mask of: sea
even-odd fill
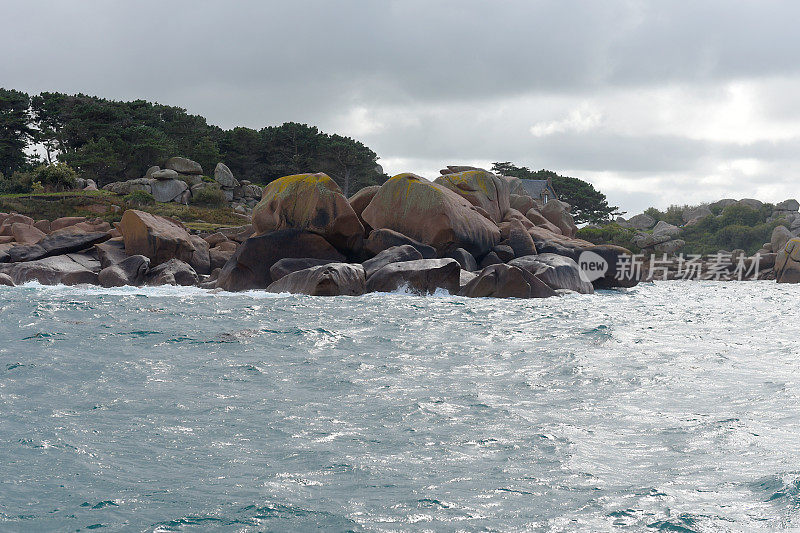
[[[327,298],[257,292],[229,293],[182,287],[116,288],[27,285],[0,290],[0,531],[515,531],[666,531],[693,532],[798,530],[800,516],[800,287],[769,282],[673,282],[645,283],[630,289],[537,300],[468,299],[444,294],[423,297],[402,293]]]

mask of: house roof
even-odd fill
[[[521,179],[520,181],[522,185],[525,190],[531,197],[538,198],[540,197],[542,192],[548,187],[548,180]]]

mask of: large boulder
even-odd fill
[[[217,268],[221,269],[231,258],[235,254],[236,248],[219,247],[209,248],[209,260],[212,271]]]
[[[778,252],[776,257],[774,269],[777,283],[800,283],[800,238],[795,237],[789,240]]]
[[[145,283],[152,286],[167,285],[173,285],[188,286],[195,285],[199,282],[199,277],[192,267],[187,263],[178,259],[171,259],[156,266],[148,271],[145,277]]]
[[[577,227],[574,222],[573,218],[569,212],[566,204],[556,199],[552,199],[545,204],[541,210],[541,213],[547,220],[560,229],[562,234],[568,237],[573,237],[577,231]]]
[[[194,248],[194,252],[191,258],[188,262],[199,275],[206,275],[210,273],[211,269],[210,253],[209,244],[201,237],[197,235],[190,235],[190,240]]]
[[[149,258],[153,267],[174,258],[189,263],[192,259],[195,252],[195,247],[188,233],[183,225],[176,220],[137,210],[129,209],[123,215],[119,228],[123,236],[126,253],[130,255],[143,255]]]
[[[11,287],[15,286],[13,280],[8,274],[4,273],[0,273],[0,286],[11,286]]]
[[[305,258],[324,259],[333,262],[345,262],[345,257],[320,235],[296,229],[288,229],[249,238],[237,248],[236,252],[225,265],[220,273],[217,286],[225,290],[236,291],[267,288],[273,281],[270,272],[271,267],[280,260],[286,258]]]
[[[664,254],[673,254],[679,251],[686,243],[683,239],[673,239],[655,245],[653,248],[656,252]]]
[[[525,195],[515,194],[509,194],[510,208],[514,209],[522,213],[526,213],[531,209],[535,209],[536,205],[532,197],[526,194]]]
[[[116,287],[129,285],[133,286],[137,286],[142,284],[149,269],[150,261],[147,257],[140,255],[133,255],[125,259],[118,263],[103,268],[98,274],[98,281],[101,286],[106,287]]]
[[[135,191],[143,191],[149,193],[152,191],[152,184],[156,182],[157,180],[150,178],[140,178],[121,182],[113,182],[101,187],[105,190],[116,193],[116,194],[125,195],[129,194]]]
[[[709,216],[713,215],[711,209],[706,205],[699,205],[701,206],[687,208],[683,211],[682,216],[684,223],[688,223],[697,220],[701,220]]]
[[[16,285],[32,281],[36,281],[44,285],[51,285],[62,284],[66,285],[87,284],[97,284],[97,273],[100,268],[99,262],[81,254],[68,254],[48,257],[33,261],[13,263],[0,265],[0,273],[8,274]]]
[[[180,174],[174,170],[170,169],[165,169],[161,170],[157,170],[144,176],[158,180],[170,180],[179,178]]]
[[[371,232],[364,245],[365,251],[371,255],[376,255],[385,250],[395,247],[408,245],[413,247],[419,251],[423,258],[428,259],[432,259],[436,257],[436,249],[431,246],[421,243],[398,232],[388,229],[378,229]]]
[[[273,283],[287,275],[295,272],[333,263],[327,259],[303,258],[284,258],[275,263],[269,270]]]
[[[180,202],[184,193],[188,188],[188,184],[184,181],[176,179],[166,179],[160,180],[156,179],[151,186],[151,192],[155,201],[165,203],[175,201]]]
[[[312,267],[291,273],[274,282],[268,287],[266,291],[278,293],[286,292],[294,294],[305,294],[315,296],[358,296],[364,294],[366,281],[364,269],[359,265],[343,263],[334,263]]]
[[[471,254],[462,248],[457,248],[446,253],[445,257],[452,258],[459,262],[462,269],[471,272],[478,270],[478,266],[476,258]]]
[[[497,174],[497,177],[506,182],[508,187],[509,192],[511,195],[522,196],[526,196],[530,197],[529,193],[525,189],[521,179],[517,177],[512,176],[508,176]],[[525,211],[519,210],[524,213]]]
[[[533,208],[526,212],[525,217],[536,227],[542,228],[559,235],[563,234],[562,230],[557,226],[551,222],[536,208]]]
[[[554,290],[565,289],[584,294],[590,294],[594,293],[593,285],[582,278],[580,269],[577,263],[571,258],[551,253],[543,253],[543,254],[520,257],[513,260],[507,264],[523,269],[536,276]]]
[[[713,211],[722,211],[724,208],[737,203],[737,200],[733,199],[724,199],[717,201],[710,204],[707,206]]]
[[[513,251],[514,257],[522,257],[536,254],[537,252],[533,239],[521,221],[514,219],[508,222],[500,223],[501,235],[503,239],[502,243],[510,247]]]
[[[590,280],[596,289],[629,288],[638,285],[642,273],[635,268],[636,260],[633,253],[623,247],[612,245],[599,245],[584,248],[579,255],[577,262],[579,266],[584,272],[584,279],[590,278],[586,275],[593,271],[588,268],[588,263],[594,263],[598,256],[605,264],[605,269],[599,277]]]
[[[128,257],[125,251],[124,242],[118,238],[117,239],[113,239],[94,245],[94,249],[98,256],[102,268],[106,268],[122,261]]]
[[[364,227],[366,231],[370,229],[362,217],[362,214],[364,210],[380,189],[380,185],[374,185],[363,188],[350,197],[348,201]]]
[[[776,204],[774,209],[777,211],[796,212],[800,209],[800,203],[795,199],[788,199],[783,201]]]
[[[556,295],[555,291],[534,275],[520,268],[505,264],[495,264],[485,268],[473,279],[465,285],[459,294],[468,297],[526,298],[542,298]]]
[[[491,220],[498,224],[503,220],[505,214],[510,207],[509,186],[508,182],[489,172],[482,170],[469,170],[461,172],[445,174],[436,179],[434,183],[440,184],[455,192],[466,199],[473,205],[479,207],[489,214]]]
[[[97,244],[108,240],[111,236],[106,232],[97,232],[87,233],[70,231],[66,228],[52,233],[42,238],[37,244],[16,246],[0,254],[0,262],[17,262],[32,261],[47,257],[73,253],[88,249]]]
[[[214,180],[223,187],[228,188],[234,188],[239,186],[239,182],[235,178],[231,170],[223,163],[219,162],[216,166],[214,172]]]
[[[367,278],[388,264],[401,262],[418,260],[423,259],[422,254],[414,247],[410,245],[402,245],[386,249],[381,252],[374,257],[364,262],[363,267]]]
[[[677,236],[680,232],[680,228],[667,222],[662,220],[657,223],[653,229],[652,234],[658,238],[665,237],[669,237],[671,238]]]
[[[464,198],[443,185],[431,182],[413,174],[400,174],[386,181],[361,215],[373,229],[390,229],[434,247],[441,252],[461,247],[477,256],[483,256],[500,240],[500,229]]]
[[[86,217],[78,216],[73,217],[64,217],[58,218],[54,220],[50,223],[50,231],[55,231],[76,225],[83,222],[87,221]]]
[[[778,226],[773,230],[770,241],[771,249],[776,253],[780,251],[785,247],[786,243],[794,237],[790,230],[783,226]]]
[[[460,287],[460,265],[454,259],[422,259],[388,264],[372,274],[367,281],[367,292],[393,292],[401,288],[420,295],[432,294],[441,288],[451,294],[457,294]]]
[[[761,201],[756,199],[745,198],[740,200],[737,202],[739,205],[743,205],[755,210],[759,210],[765,204]]]
[[[26,244],[34,244],[38,242],[46,235],[44,232],[33,226],[18,222],[11,225],[11,231],[14,238],[17,243]]]
[[[202,175],[203,172],[202,167],[199,163],[183,157],[172,157],[166,161],[164,167],[175,171],[181,174],[198,175]]]
[[[645,214],[639,214],[634,216],[627,221],[630,226],[635,229],[642,230],[647,230],[651,228],[656,224],[656,220],[652,216]]]
[[[253,224],[258,235],[291,228],[303,230],[319,234],[336,247],[351,253],[359,252],[363,246],[364,228],[355,212],[337,184],[324,173],[287,176],[273,181],[267,185],[263,192],[261,201],[253,210]]]

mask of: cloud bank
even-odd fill
[[[115,99],[145,99],[184,107],[223,127],[242,125],[257,128],[290,120],[315,124],[323,130],[359,138],[378,153],[387,172],[411,171],[430,176],[447,163],[480,164],[509,160],[535,168],[548,168],[591,181],[622,209],[634,214],[651,205],[694,203],[726,197],[755,197],[772,202],[800,195],[798,188],[800,125],[800,80],[798,2],[761,0],[757,2],[532,1],[498,0],[385,1],[359,0],[276,2],[136,1],[79,1],[4,1],[0,32],[0,85],[30,92],[49,90],[94,94]]]

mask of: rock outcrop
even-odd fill
[[[98,281],[101,286],[106,287],[116,287],[129,285],[133,286],[137,286],[142,284],[149,269],[150,261],[147,257],[140,255],[134,255],[124,259],[118,263],[103,268],[98,274]]]
[[[506,264],[495,264],[485,268],[462,288],[459,295],[469,297],[520,298],[543,298],[557,295],[555,291],[534,275],[520,268]]]
[[[434,247],[441,253],[460,247],[465,249],[474,255],[481,256],[488,252],[500,240],[500,229],[464,198],[441,184],[436,184],[413,174],[400,174],[386,181],[362,213],[364,220],[374,229],[390,229]]]
[[[298,229],[318,234],[339,249],[351,253],[357,253],[363,248],[364,229],[358,217],[336,183],[325,173],[287,176],[271,182],[264,190],[261,202],[256,207],[253,212],[253,223],[257,235],[261,235],[284,229]]]
[[[330,263],[332,264],[321,265],[294,272],[282,277],[268,286],[267,291],[278,293],[286,292],[294,294],[305,294],[315,296],[358,296],[364,294],[366,289],[365,271],[360,265],[341,263]]]
[[[463,197],[471,204],[479,208],[484,212],[488,214],[490,219],[496,224],[500,223],[510,207],[509,186],[506,181],[489,172],[482,170],[469,170],[465,171],[444,174],[433,182],[441,185]]]
[[[451,294],[457,294],[460,287],[460,275],[461,269],[457,261],[450,259],[422,259],[388,264],[373,273],[367,281],[367,292],[391,292],[401,289],[420,295],[432,294],[441,289]]]
[[[783,248],[778,251],[776,256],[774,270],[777,283],[800,283],[800,238],[795,237],[786,242]]]
[[[143,211],[128,209],[123,215],[119,228],[122,233],[125,246],[125,250],[128,255],[142,255],[149,258],[153,266],[175,259],[190,263],[196,250],[188,233],[183,225],[176,220],[151,214]]]
[[[534,275],[554,290],[568,290],[584,294],[594,294],[593,285],[581,277],[581,272],[577,263],[569,257],[548,253],[541,254],[517,258],[509,262],[508,264],[525,270]]]
[[[387,249],[399,246],[410,245],[419,251],[423,258],[428,259],[432,259],[436,257],[436,249],[431,246],[421,243],[398,232],[388,229],[378,229],[371,232],[365,243],[364,248],[368,255],[376,255]]]
[[[305,258],[324,259],[333,262],[345,262],[346,258],[320,235],[296,229],[287,229],[249,238],[237,248],[236,252],[224,266],[219,276],[217,287],[230,291],[237,291],[267,288],[272,282],[270,271],[271,267],[280,260],[286,258]]]
[[[423,259],[422,254],[414,247],[410,245],[402,245],[389,248],[382,251],[374,257],[364,262],[363,267],[367,278],[388,264],[402,262],[419,260]]]

